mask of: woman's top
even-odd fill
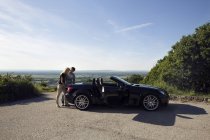
[[[66,78],[66,74],[64,73],[62,73],[59,78],[59,79],[58,83],[61,84],[65,84]]]

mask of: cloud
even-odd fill
[[[108,18],[107,23],[113,27],[115,31],[115,33],[121,33],[130,31],[139,29],[147,27],[152,25],[154,23],[147,22],[149,23],[140,24],[128,27],[123,28],[114,21],[114,20],[109,19]]]
[[[140,69],[144,64],[147,60],[146,58],[141,58],[140,64],[136,65],[136,61],[137,61],[136,57],[143,56],[144,54],[143,52],[139,53],[135,50],[131,50],[115,49],[114,46],[110,52],[110,48],[103,48],[96,46],[86,46],[88,45],[82,46],[77,44],[73,44],[69,42],[61,41],[55,39],[38,37],[35,38],[23,33],[18,33],[14,34],[3,31],[0,30],[0,66],[1,70],[8,69],[32,70],[49,69],[53,70],[54,69],[62,69],[68,66],[75,66],[78,70],[96,69],[127,70]]]
[[[129,48],[123,49],[122,45],[119,47],[114,47],[114,42],[116,46],[120,43],[110,40],[110,47],[101,47],[107,45],[105,39],[97,36],[89,36],[93,37],[94,43],[89,46],[81,39],[81,43],[74,44],[68,40],[63,39],[65,33],[69,35],[73,34],[75,32],[69,32],[64,29],[77,27],[76,32],[79,27],[77,24],[39,8],[29,5],[18,0],[1,0],[0,7],[0,69],[37,69],[62,69],[68,66],[74,66],[78,69],[120,69],[124,70],[129,69],[140,69],[143,67],[143,63],[136,65],[136,58],[143,54],[135,54],[136,50],[128,49]],[[138,27],[128,27],[131,29],[126,28],[119,30],[120,28],[113,20],[108,20],[107,23],[113,26],[114,30],[118,30],[124,32],[149,26],[149,24],[135,25]],[[142,62],[147,62],[147,58],[141,58]],[[58,29],[61,34],[56,34]],[[123,44],[119,38],[119,42]],[[82,27],[86,29],[86,26]],[[100,42],[98,44],[94,42]]]
[[[126,32],[139,29],[147,27],[153,24],[154,23],[143,23],[145,24],[141,24],[137,25],[124,28],[116,31],[118,33],[122,32]]]
[[[5,68],[12,69],[59,69],[63,68],[67,66],[73,65],[77,67],[81,66],[86,65],[85,63],[93,61],[91,55],[97,57],[98,57],[97,52],[101,52],[98,50],[94,49],[91,53],[85,49],[84,50],[85,47],[72,44],[71,44],[67,42],[62,42],[57,40],[53,40],[48,38],[43,39],[41,38],[35,38],[22,34],[10,34],[10,35],[2,37],[0,37],[1,42],[0,43],[0,65],[1,69],[7,69]]]
[[[110,19],[108,19],[107,22],[109,24],[114,28],[117,29],[119,28],[119,25],[116,25],[118,24],[114,21]]]
[[[50,27],[56,27],[63,28],[71,26],[76,26],[75,24],[69,21],[63,19],[58,16],[36,7],[32,7],[31,5],[26,4],[19,0],[2,0],[0,4],[0,19],[1,23],[0,24],[0,28],[11,32],[23,32],[28,34],[29,35],[36,35],[41,34],[47,31],[50,31]]]
[[[2,69],[59,69],[71,65],[78,67],[83,67],[87,66],[87,60],[92,64],[96,64],[94,62],[99,61],[94,57],[100,57],[97,55],[102,53],[100,48],[95,48],[92,46],[88,48],[88,46],[75,45],[70,42],[59,39],[55,36],[50,35],[55,34],[55,30],[64,28],[73,25],[72,28],[77,25],[60,17],[47,12],[43,10],[26,4],[20,1],[4,0],[0,4],[0,67]]]
[[[103,42],[105,41],[101,38],[95,36],[91,38],[93,39],[93,40],[101,42]]]

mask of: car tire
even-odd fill
[[[160,106],[160,100],[158,96],[153,94],[148,94],[144,96],[142,100],[142,105],[145,110],[149,111],[153,111],[157,110]]]
[[[91,102],[89,97],[87,96],[89,95],[83,94],[80,94],[76,95],[76,96],[74,100],[74,105],[75,105],[77,109],[82,110],[87,110],[90,106]]]

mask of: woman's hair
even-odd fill
[[[65,69],[62,73],[63,73],[67,74],[70,70],[70,68],[68,67],[66,68]]]

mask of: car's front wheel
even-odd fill
[[[77,109],[82,110],[87,110],[88,109],[90,105],[90,101],[89,97],[85,94],[80,94],[76,96],[74,100],[74,103]]]
[[[149,95],[144,96],[142,102],[143,108],[148,111],[153,111],[158,109],[160,105],[160,101],[158,97],[157,96],[152,94],[147,94]]]

